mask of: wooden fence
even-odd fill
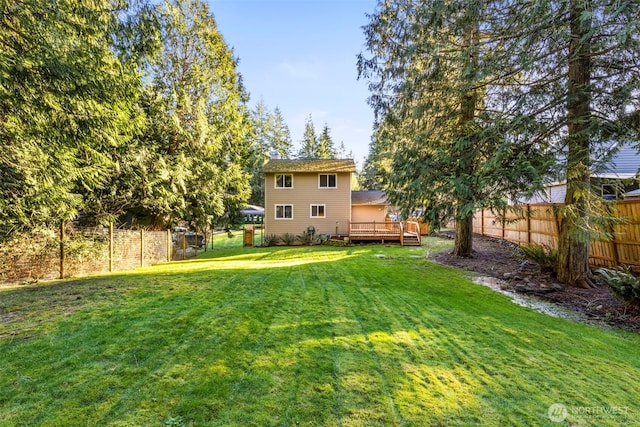
[[[534,243],[557,249],[559,233],[558,227],[561,204],[529,204],[518,206],[519,210],[505,210],[506,221],[499,221],[496,213],[488,209],[476,212],[473,225],[475,233],[487,236],[499,238],[513,242],[520,245]],[[620,223],[611,226],[606,230],[601,230],[609,234],[610,238],[595,239],[591,242],[590,263],[593,267],[609,267],[619,265],[632,266],[640,269],[640,200],[619,201],[610,205],[611,214],[620,219]]]

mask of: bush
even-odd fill
[[[279,243],[281,239],[277,236],[272,234],[268,235],[267,235],[264,240],[264,246],[273,246]]]
[[[603,268],[596,271],[601,277],[605,284],[610,287],[618,298],[627,304],[640,305],[640,279],[634,275],[631,271],[621,267],[616,269],[611,269]]]
[[[348,245],[348,241],[342,240],[332,239],[328,239],[322,242],[323,245],[339,247],[343,247]]]
[[[312,234],[310,234],[305,231],[300,235],[297,236],[297,240],[303,244],[312,244],[314,239]]]
[[[296,240],[296,236],[291,233],[284,233],[280,238],[281,242],[288,246],[292,245],[295,241]]]
[[[519,248],[522,255],[525,258],[540,265],[542,271],[557,272],[558,252],[556,249],[551,249],[548,245],[533,244],[523,245]]]

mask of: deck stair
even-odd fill
[[[421,241],[419,235],[416,235],[412,233],[407,233],[405,232],[403,243],[404,246],[419,246],[421,245]]]

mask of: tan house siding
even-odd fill
[[[386,214],[386,206],[380,205],[352,205],[352,221],[355,222],[384,222]]]
[[[314,226],[317,234],[335,235],[337,227],[338,234],[347,235],[351,219],[351,172],[326,172],[318,173],[290,172],[293,177],[292,188],[275,188],[275,173],[266,172],[265,177],[265,234],[279,236],[285,233],[301,234],[310,226]],[[293,219],[276,219],[276,205],[293,205]],[[336,174],[336,188],[320,188],[319,184],[320,180],[319,175],[326,174]],[[311,218],[311,205],[324,205],[325,213],[325,218]],[[287,172],[277,172],[278,175]]]

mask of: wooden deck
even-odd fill
[[[350,222],[349,241],[381,241],[382,243],[389,242],[398,242],[402,245],[421,245],[421,240],[420,227],[418,223],[413,221],[399,222],[385,221],[387,222]]]

